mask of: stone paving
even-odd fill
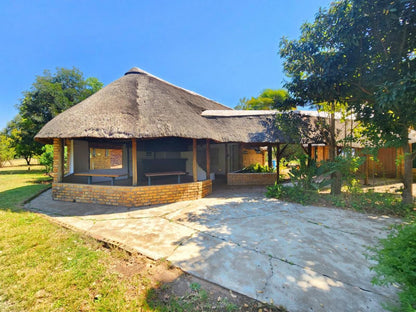
[[[338,209],[297,205],[264,197],[264,188],[235,187],[218,190],[204,199],[149,207],[131,208],[53,201],[49,190],[26,205],[27,209],[45,214],[59,222],[92,235],[114,241],[153,259],[165,258],[187,272],[258,300],[283,305],[290,311],[383,311],[382,303],[396,298],[395,289],[371,285],[372,272],[368,269],[371,264],[366,258],[367,247],[376,244],[378,239],[387,235],[389,226],[401,220],[385,217],[379,217]]]

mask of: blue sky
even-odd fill
[[[302,23],[312,21],[319,7],[328,7],[330,0],[255,0],[221,0],[131,1],[35,1],[3,0],[0,4],[0,82],[0,130],[17,114],[15,106],[22,97],[22,92],[29,89],[37,76],[47,69],[54,71],[55,67],[79,68],[86,77],[95,76],[106,85],[122,76],[131,67],[136,66],[176,85],[193,91],[231,107],[237,105],[240,98],[258,95],[264,88],[279,88],[283,86],[284,75],[278,53],[279,39],[284,36],[293,39],[299,36]]]

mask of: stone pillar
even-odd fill
[[[62,181],[64,174],[64,147],[63,140],[61,139],[54,138],[53,141],[53,172],[53,182],[58,183],[62,182]]]

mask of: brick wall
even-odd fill
[[[265,165],[265,152],[258,153],[253,149],[247,149],[243,148],[242,153],[243,151],[243,158],[242,163],[243,161],[243,167],[246,167],[252,164],[257,164]]]
[[[94,185],[81,184],[59,183],[52,183],[52,195],[53,199],[58,200],[75,202],[92,203],[121,206],[144,206],[149,205],[171,203],[181,201],[198,199],[206,196],[212,192],[212,180],[206,180],[206,181],[178,184],[147,186],[132,187],[120,186]]]
[[[277,177],[277,173],[228,173],[227,176],[227,184],[230,185],[271,185],[275,182]]]
[[[64,157],[63,159],[64,148],[63,144],[62,139],[53,139],[53,168],[52,173],[54,183],[55,182],[61,182],[64,174]]]

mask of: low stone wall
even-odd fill
[[[274,184],[277,178],[277,173],[242,173],[235,172],[231,173],[227,173],[227,184],[230,185],[270,185]]]
[[[52,183],[52,197],[56,200],[76,202],[123,206],[131,207],[170,203],[181,201],[200,199],[212,193],[212,180],[205,181],[179,184],[131,187],[125,186],[93,185],[84,184],[58,183]]]

